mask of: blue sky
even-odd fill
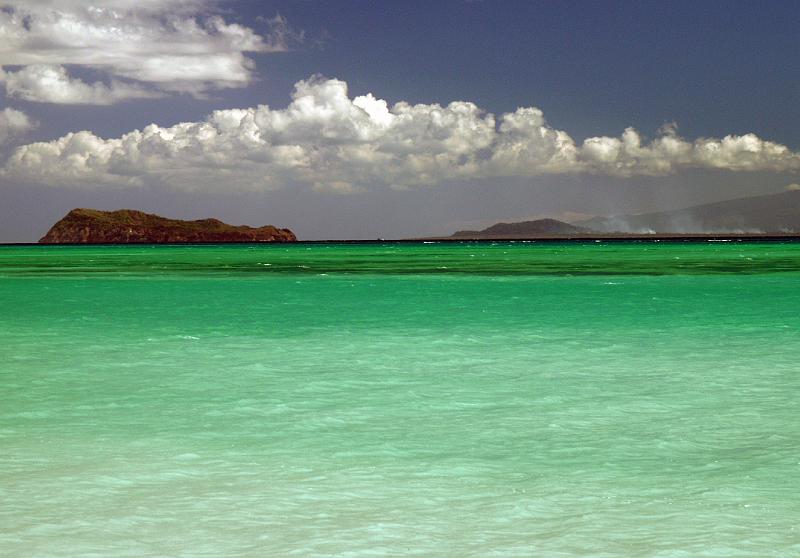
[[[356,94],[381,91],[386,99],[444,103],[457,99],[470,100],[497,113],[532,105],[542,108],[550,120],[579,137],[612,133],[631,125],[644,130],[654,130],[666,121],[677,120],[689,136],[753,131],[787,143],[800,141],[796,125],[786,115],[799,115],[800,73],[796,32],[800,11],[797,3],[695,2],[576,2],[393,2],[303,2],[278,4],[275,8],[316,37],[330,35],[323,50],[292,53],[264,63],[272,66],[285,94],[294,82],[308,75],[308,70],[346,79]]]
[[[362,238],[440,234],[468,226],[548,215],[561,217],[651,210],[776,191],[800,180],[800,61],[796,54],[800,5],[795,2],[514,2],[508,1],[368,2],[234,2],[127,0],[91,1],[0,2],[6,23],[0,54],[0,157],[0,241],[31,241],[71,207],[136,208],[182,218],[219,217],[231,222],[288,226],[304,238]],[[71,34],[64,22],[83,29]]]

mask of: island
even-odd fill
[[[83,208],[77,208],[72,210],[64,217],[52,226],[39,243],[46,244],[92,244],[115,243],[220,243],[253,242],[293,242],[297,240],[295,235],[291,230],[278,228],[270,225],[256,228],[247,226],[234,226],[212,218],[190,221],[165,218],[157,215],[129,209],[122,209],[114,211],[105,211]]]
[[[464,230],[455,232],[450,238],[455,239],[492,239],[525,238],[565,237],[580,236],[588,236],[593,232],[589,229],[553,219],[547,218],[538,220],[510,223],[498,223],[482,230]]]

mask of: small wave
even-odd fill
[[[175,460],[184,461],[196,460],[201,458],[202,457],[198,454],[194,453],[185,453],[177,455],[174,458]]]

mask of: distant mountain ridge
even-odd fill
[[[480,231],[468,230],[458,231],[451,236],[454,238],[516,238],[581,235],[592,233],[590,229],[580,226],[573,225],[559,220],[546,218],[537,220],[511,223],[498,223]]]
[[[77,208],[72,210],[54,225],[38,242],[55,244],[66,243],[181,243],[204,242],[289,242],[296,241],[296,236],[288,229],[280,229],[270,225],[257,228],[246,226],[233,226],[213,218],[190,221],[171,219],[135,210],[125,209],[113,211],[105,211],[83,208]]]
[[[781,233],[800,232],[800,191],[786,191],[780,193],[734,199],[688,207],[683,209],[668,211],[594,218],[574,223],[598,232],[647,233]]]
[[[734,199],[688,207],[684,209],[607,217],[596,217],[572,223],[551,219],[506,223],[502,222],[481,230],[460,230],[449,238],[491,239],[581,237],[590,237],[598,235],[646,235],[653,234],[676,235],[707,234],[740,235],[787,234],[800,233],[800,191],[791,190],[780,193]]]

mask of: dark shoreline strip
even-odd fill
[[[204,245],[243,245],[284,247],[300,244],[411,244],[438,243],[477,243],[481,244],[503,242],[579,243],[595,242],[699,242],[720,241],[753,242],[800,242],[800,234],[725,235],[727,234],[711,235],[614,235],[542,237],[493,237],[489,238],[451,237],[430,237],[407,239],[347,239],[301,240],[289,242],[197,242],[175,243],[43,243],[36,242],[0,243],[0,246],[100,246],[181,246]]]

